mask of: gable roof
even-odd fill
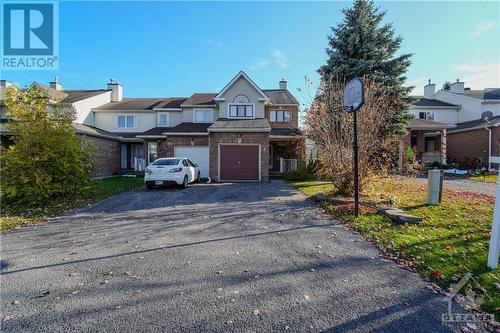
[[[194,93],[191,97],[187,98],[182,104],[184,106],[215,106],[214,97],[218,94],[214,93]]]
[[[269,97],[249,78],[243,71],[241,71],[220,91],[214,98],[215,101],[222,101],[226,100],[221,96],[239,79],[242,78],[244,79],[251,84],[251,85],[262,97],[261,99],[264,101],[268,101]]]
[[[412,106],[423,107],[453,107],[457,108],[460,106],[449,103],[434,99],[420,98],[411,104]]]
[[[175,97],[171,98],[124,98],[118,102],[111,102],[98,107],[93,110],[96,111],[124,111],[128,110],[143,111],[151,111],[157,109],[180,109],[182,104],[186,99],[185,97]]]
[[[286,89],[266,89],[262,91],[270,98],[271,105],[272,104],[280,104],[299,105],[299,103],[291,93]]]
[[[112,90],[103,89],[100,89],[96,90],[64,90],[62,91],[68,95],[61,101],[64,103],[72,103],[76,102],[92,97],[111,91]]]
[[[485,99],[489,99],[500,100],[500,88],[494,88],[496,89],[475,90],[464,90],[463,95],[474,98],[483,100]]]
[[[169,135],[173,135],[181,133],[208,133],[207,129],[213,124],[211,123],[201,123],[183,122],[174,127],[169,128],[164,131],[164,134]]]
[[[483,119],[478,119],[465,122],[458,123],[455,128],[449,131],[451,132],[456,132],[463,131],[472,130],[480,128],[484,128],[490,126],[494,126],[499,123],[500,123],[500,115],[496,115],[498,116],[494,116],[487,120]]]

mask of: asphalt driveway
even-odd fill
[[[185,190],[175,189],[149,191],[142,189],[125,193],[34,227],[26,227],[2,235],[2,279],[1,300],[4,332],[66,332],[70,331],[143,332],[213,332],[230,331],[259,332],[278,331],[391,332],[445,332],[450,330],[441,324],[441,314],[446,312],[446,304],[439,295],[432,293],[418,275],[402,269],[392,262],[380,257],[375,247],[341,224],[324,216],[314,204],[284,182],[275,181],[268,183],[194,185]]]

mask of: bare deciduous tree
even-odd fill
[[[307,137],[317,144],[318,158],[321,164],[320,173],[330,178],[340,194],[345,195],[352,195],[354,186],[353,167],[353,114],[343,110],[343,97],[344,83],[333,80],[324,82],[309,110],[305,119]],[[392,156],[389,152],[395,151],[392,135],[387,129],[387,122],[398,112],[390,101],[390,92],[387,88],[379,86],[372,82],[365,81],[365,103],[358,113],[358,131],[360,187],[366,184],[375,172],[387,169],[390,164],[394,162]]]

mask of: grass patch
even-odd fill
[[[494,285],[500,283],[500,269],[492,270],[487,268],[487,257],[493,212],[494,198],[484,195],[450,189],[445,189],[441,204],[437,206],[430,206],[426,204],[427,191],[426,184],[416,184],[396,177],[376,178],[363,192],[363,197],[367,199],[390,199],[398,207],[403,209],[410,214],[424,218],[420,225],[395,225],[372,210],[362,209],[363,215],[357,219],[352,218],[352,206],[341,206],[322,202],[323,206],[335,217],[343,220],[347,224],[378,244],[382,251],[398,257],[402,263],[424,275],[442,288],[447,288],[457,279],[470,272],[481,287],[471,283],[468,287],[484,295],[483,309],[500,317],[500,290]],[[334,190],[333,185],[320,181],[304,181],[291,183],[308,196],[321,192],[328,193]]]
[[[143,179],[141,178],[116,176],[92,181],[92,188],[80,198],[60,201],[49,207],[45,207],[44,211],[30,212],[16,212],[2,211],[0,218],[0,231],[5,231],[25,225],[38,223],[46,217],[58,214],[68,210],[80,207],[97,202],[106,198],[122,192],[131,190],[143,186]]]
[[[498,175],[483,175],[479,176],[472,176],[468,179],[481,182],[490,183],[496,184],[498,181]]]

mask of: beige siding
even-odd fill
[[[104,130],[112,132],[143,132],[148,130],[156,126],[157,120],[156,113],[152,111],[150,112],[143,112],[125,111],[121,112],[117,111],[118,112],[94,112],[95,126]],[[136,124],[135,128],[117,128],[117,115],[132,115],[136,117]]]
[[[250,102],[254,104],[255,118],[264,118],[264,102],[259,102],[259,98],[262,98],[261,94],[245,79],[241,77],[222,95],[227,100],[224,102],[219,102],[219,113],[221,118],[228,118],[228,104],[232,103],[234,99],[237,95],[243,94],[249,98]]]

